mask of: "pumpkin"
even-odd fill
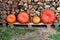
[[[6,21],[9,23],[14,23],[16,20],[16,18],[14,14],[10,14],[6,17]]]
[[[17,15],[17,19],[21,24],[25,24],[25,23],[29,22],[29,16],[27,12],[22,11],[18,13],[20,14]]]
[[[54,22],[56,18],[56,16],[53,10],[52,10],[46,9],[48,10],[44,10],[41,15],[41,19],[43,23],[48,24],[50,24]]]
[[[35,16],[32,18],[32,22],[36,24],[38,24],[40,21],[40,17],[39,16]]]

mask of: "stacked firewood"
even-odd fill
[[[20,11],[24,11],[28,12],[28,14],[32,17],[38,15],[38,16],[46,9],[51,9],[55,12],[57,17],[55,22],[60,22],[60,0],[0,0],[0,12],[2,20],[4,20],[5,17],[6,19],[5,15],[6,16],[11,13],[14,13],[16,16]],[[3,16],[4,14],[4,17]]]

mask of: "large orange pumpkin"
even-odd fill
[[[44,10],[41,15],[41,19],[43,23],[48,24],[50,24],[54,22],[56,18],[56,16],[54,12],[55,11],[50,10],[52,9],[47,10],[49,9],[45,10]]]
[[[16,16],[14,14],[10,14],[6,17],[6,21],[9,23],[14,23],[16,20]]]
[[[21,24],[25,24],[25,23],[29,22],[29,16],[27,12],[22,11],[18,13],[20,14],[17,15],[17,19]]]
[[[35,16],[32,18],[32,22],[36,24],[38,24],[40,21],[40,17],[39,16]]]

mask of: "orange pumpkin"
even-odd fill
[[[21,24],[25,24],[29,22],[30,19],[28,18],[30,18],[27,12],[22,11],[18,13],[20,14],[17,15],[17,19]]]
[[[35,16],[32,18],[32,22],[36,24],[38,24],[40,21],[40,17],[39,16]]]
[[[56,19],[56,15],[53,10],[49,9],[45,10],[44,10],[41,15],[41,19],[43,23],[48,24],[54,23],[54,22]]]
[[[9,23],[14,23],[16,20],[16,16],[14,14],[10,14],[6,17],[6,21]]]

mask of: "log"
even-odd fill
[[[47,24],[47,31],[50,32],[51,32],[51,27],[52,29],[51,24]]]
[[[32,27],[32,25],[28,25],[28,29],[31,29]]]
[[[9,24],[12,30],[14,28],[14,24],[13,23],[9,23]]]

